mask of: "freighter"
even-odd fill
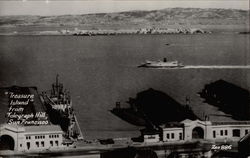
[[[42,93],[42,100],[43,100],[50,118],[50,121],[54,124],[60,125],[62,129],[65,133],[64,137],[67,139],[76,140],[81,140],[83,139],[83,135],[81,131],[75,114],[73,109],[72,102],[72,101],[69,93],[70,92],[63,88],[63,84],[58,82],[58,78],[59,76],[57,74],[56,81],[56,82],[52,84],[52,90],[48,91]]]
[[[163,61],[147,61],[144,63],[138,66],[139,67],[155,68],[180,68],[185,66],[181,63],[175,60],[176,61],[167,61],[167,58],[164,58]]]

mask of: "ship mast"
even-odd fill
[[[58,81],[59,75],[57,73],[56,78],[56,90],[57,96],[59,99],[59,88]]]
[[[47,106],[59,116],[62,120],[66,120],[70,122],[69,123],[67,126],[67,127],[59,121],[55,122],[55,124],[59,124],[61,127],[65,128],[64,130],[65,134],[65,138],[74,140],[75,139],[79,139],[77,140],[83,139],[83,135],[80,128],[78,121],[74,112],[70,95],[69,90],[68,92],[65,88],[64,90],[63,84],[59,82],[59,76],[57,73],[55,82],[52,85],[51,95],[50,96],[45,94],[44,98],[46,98],[47,102]]]

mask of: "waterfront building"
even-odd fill
[[[160,141],[160,134],[162,134],[158,131],[151,129],[145,129],[141,130],[141,131],[143,138],[144,142],[147,143],[155,143]]]
[[[169,141],[174,141],[183,140],[183,125],[179,123],[175,124],[177,123],[173,124],[169,124],[161,126],[163,133],[163,137],[162,139],[164,142]]]
[[[177,123],[170,124],[160,126],[162,132],[161,134],[155,133],[162,137],[158,140],[160,141],[160,140],[164,142],[173,141],[187,141],[195,139],[199,139],[210,140],[216,142],[221,142],[234,141],[236,142],[249,133],[250,129],[250,121],[244,121],[222,122],[216,122],[206,121],[196,120],[192,121],[192,120],[187,119]],[[148,138],[153,138],[154,133],[151,133],[151,137],[149,137],[149,135],[142,132],[143,138],[144,138],[144,142],[150,142]],[[154,140],[150,140],[155,142],[156,140],[155,138]]]
[[[4,150],[25,151],[33,151],[52,150],[57,149],[62,147],[63,139],[63,132],[60,127],[61,126],[54,125],[32,126],[26,126],[14,125],[4,124],[0,126],[0,140],[1,148],[0,150]]]

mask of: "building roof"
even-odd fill
[[[250,121],[232,121],[228,122],[222,121],[224,122],[212,122],[212,125],[247,125],[245,124],[250,125]]]
[[[193,121],[189,119],[184,119],[186,120],[181,121],[181,123],[189,123]]]
[[[56,125],[46,125],[42,126],[26,126],[24,127],[25,129],[26,134],[28,132],[63,132],[60,126]]]
[[[7,129],[7,130],[15,132],[24,132],[25,131],[23,127],[24,126],[21,126],[14,124],[9,125],[11,124],[0,124],[0,132],[3,130]]]
[[[198,124],[207,125],[211,125],[212,124],[211,121],[203,121],[196,119],[198,120],[192,120],[186,119],[180,122],[183,123],[185,125]]]
[[[63,133],[63,132],[60,126],[56,125],[47,125],[35,126],[31,126],[15,125],[3,124],[1,125],[0,126],[0,132],[5,129],[11,131],[19,133],[35,133],[37,134],[42,133],[40,134],[49,133]]]

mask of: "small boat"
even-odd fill
[[[167,61],[166,57],[165,59],[164,57],[163,61],[147,61],[144,63],[138,66],[139,67],[155,68],[180,68],[185,66],[181,63],[175,60],[176,61]]]

